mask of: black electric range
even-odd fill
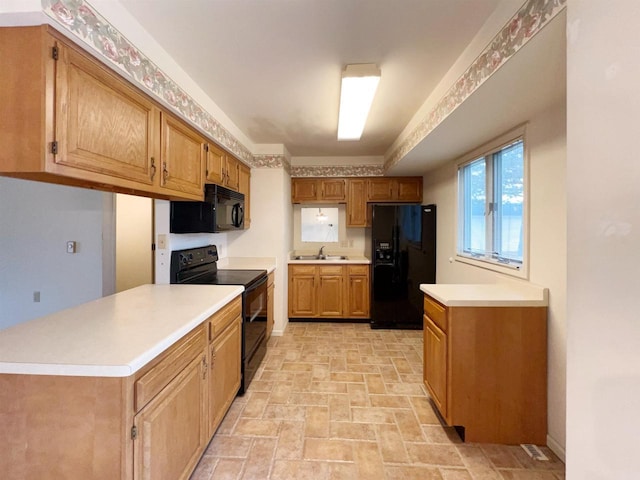
[[[203,247],[172,251],[170,269],[170,283],[175,284],[241,285],[245,288],[242,297],[243,318],[242,339],[242,379],[239,394],[243,394],[251,381],[266,354],[267,276],[267,270],[219,270],[217,266],[218,257],[217,248],[214,244]]]

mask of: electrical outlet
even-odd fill
[[[34,291],[33,294],[33,302],[38,303],[40,302],[40,291]]]
[[[74,241],[68,241],[66,244],[66,252],[70,254],[72,254],[76,253],[76,242]]]
[[[166,234],[158,234],[157,241],[157,248],[161,250],[162,250],[166,249],[166,240],[167,242]]]

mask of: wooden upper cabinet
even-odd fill
[[[231,189],[237,191],[239,190],[239,170],[240,162],[236,159],[230,155],[226,155],[225,186]]]
[[[368,225],[367,220],[367,179],[354,179],[352,178],[348,180],[347,216],[346,223],[348,227],[364,227]]]
[[[393,197],[394,188],[392,179],[388,177],[381,177],[379,178],[370,178],[368,181],[368,201],[372,202],[381,201],[391,201]]]
[[[243,194],[245,198],[244,207],[244,228],[246,229],[250,228],[251,217],[250,214],[250,177],[251,175],[250,168],[245,165],[240,163],[239,166],[239,186],[238,191]]]
[[[209,143],[206,148],[207,152],[206,167],[206,181],[209,183],[214,183],[239,192],[240,173],[239,171],[241,163],[235,158],[213,143]]]
[[[395,191],[396,193],[395,199],[402,202],[414,202],[421,203],[423,198],[423,184],[422,177],[399,177],[395,179],[396,185]]]
[[[292,203],[298,203],[313,202],[317,200],[318,196],[318,183],[316,178],[292,178],[291,191],[292,199]]]
[[[207,152],[206,169],[206,181],[209,183],[213,183],[223,185],[224,181],[224,173],[226,165],[226,152],[215,145],[216,144],[209,143],[206,148]]]
[[[330,202],[344,202],[346,199],[346,180],[343,178],[336,178],[334,179],[321,179],[320,183],[319,200]]]
[[[159,112],[152,102],[138,93],[94,61],[82,54],[60,43],[58,47],[58,57],[56,79],[56,108],[55,135],[58,145],[54,160],[55,165],[52,170],[65,172],[57,167],[64,166],[152,185],[157,168],[154,149],[157,120]],[[98,180],[102,178],[83,174],[85,178]]]
[[[161,156],[160,183],[161,189],[178,193],[183,198],[191,197],[197,200],[203,198],[205,150],[205,139],[181,121],[170,115],[162,113],[161,146],[162,152]]]
[[[379,178],[369,178],[368,189],[368,202],[414,202],[418,203],[422,202],[422,177],[381,177]]]
[[[292,203],[345,203],[347,194],[347,180],[343,178],[292,178]]]

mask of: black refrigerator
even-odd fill
[[[372,238],[371,328],[422,329],[423,295],[419,288],[422,283],[435,283],[436,251],[436,205],[373,205]]]

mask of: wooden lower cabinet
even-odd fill
[[[240,384],[241,360],[241,298],[237,297],[218,312],[183,337],[153,360],[129,377],[86,377],[43,375],[0,374],[0,477],[13,479],[32,478],[89,478],[99,480],[185,479],[189,477],[236,395]]]
[[[369,318],[369,265],[349,265],[345,264],[331,265],[305,264],[289,264],[289,318]]]
[[[203,400],[206,396],[206,354],[200,354],[175,378],[138,413],[134,420],[134,427],[137,431],[134,441],[134,479],[175,480],[187,479],[196,465],[210,437],[206,428],[206,412]]]
[[[329,266],[317,266],[318,283],[317,302],[317,316],[322,317],[344,317],[344,306],[343,295],[344,273],[342,265],[333,265]]]
[[[513,444],[529,443],[540,445],[546,444],[547,424],[547,308],[520,306],[497,307],[479,306],[459,306],[447,307],[425,294],[424,303],[424,383],[435,405],[448,425],[464,428],[464,440],[470,442]]]

